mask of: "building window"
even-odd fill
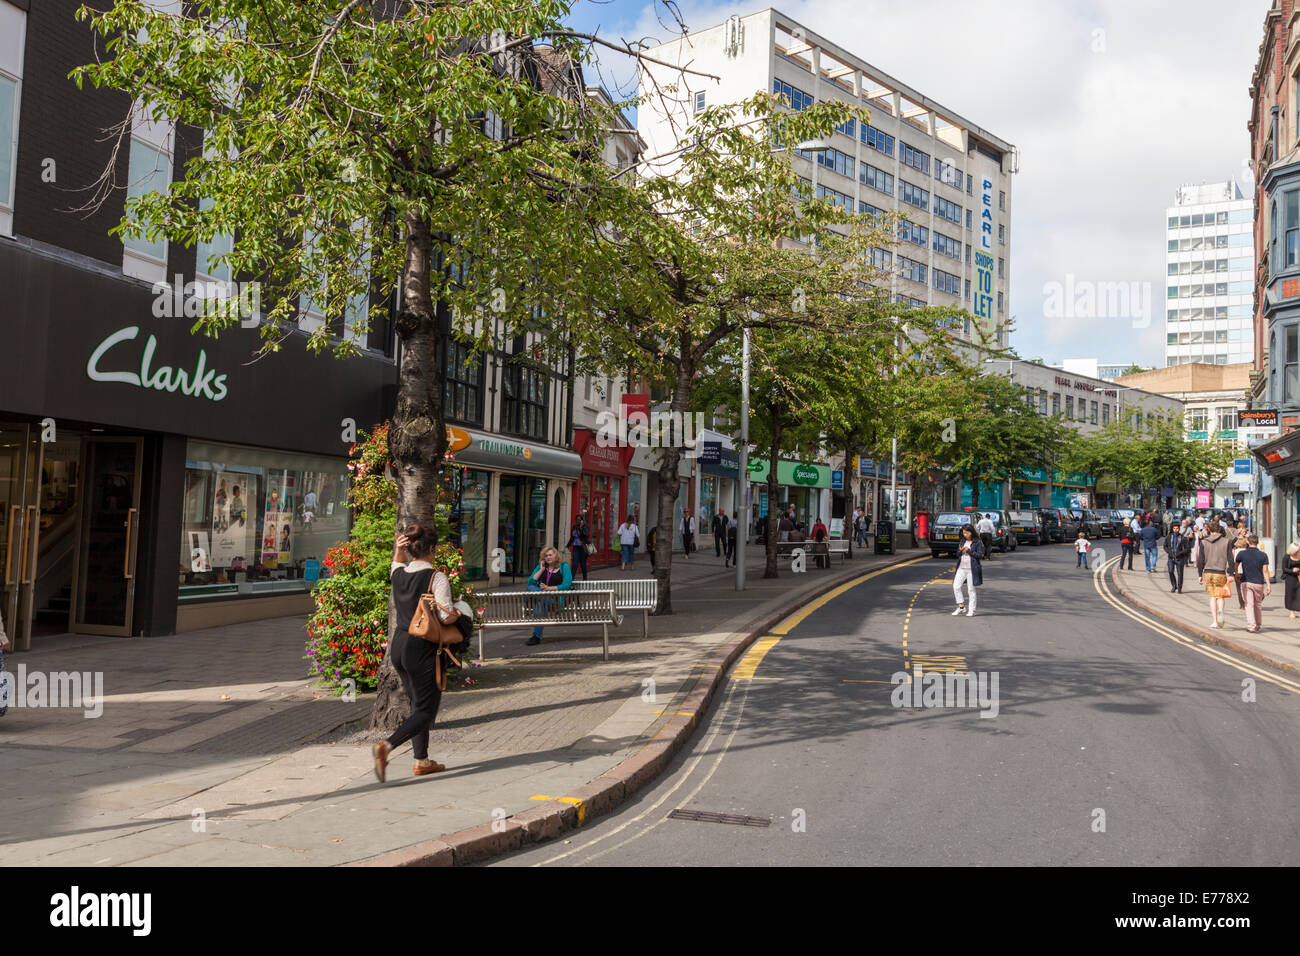
[[[345,459],[316,457],[190,440],[187,445],[178,596],[180,601],[270,595],[309,590],[320,577],[321,563],[330,547],[349,533],[348,473]]]
[[[899,141],[899,161],[926,174],[930,173],[930,155],[915,148],[904,142]]]
[[[694,98],[694,113],[700,113],[705,109],[706,103],[706,91],[696,91]]]
[[[483,398],[484,362],[466,345],[448,336],[442,336],[444,359],[442,363],[444,415],[449,419],[469,424],[479,425],[483,423]],[[590,398],[590,377],[586,378],[587,397]]]
[[[888,195],[893,195],[894,183],[894,176],[865,163],[859,163],[859,179],[861,183]]]
[[[1218,409],[1218,430],[1223,431],[1230,431],[1236,429],[1236,409],[1233,407],[1222,407]]]
[[[547,374],[515,357],[508,362],[503,376],[504,398],[502,409],[502,431],[544,442],[547,438]]]
[[[934,196],[934,214],[960,226],[962,217],[962,207],[939,196]]]
[[[969,174],[967,174],[966,179],[966,192],[968,195],[972,195],[973,189],[973,177]]]
[[[1103,403],[1101,407],[1102,417],[1101,425],[1105,426],[1110,423],[1110,407],[1109,403]]]
[[[1094,400],[1095,401],[1090,401],[1090,422],[1094,425],[1098,424],[1098,402]]]
[[[903,220],[899,226],[899,238],[924,247],[928,244],[929,232],[928,228],[923,226],[919,226],[909,220]]]
[[[961,277],[943,271],[936,268],[933,271],[933,287],[938,290],[956,296],[960,294],[961,288]]]
[[[957,189],[961,188],[963,174],[952,164],[936,159],[934,163],[934,177],[943,183]]]
[[[899,180],[899,199],[924,211],[928,211],[929,197],[929,192],[904,180]]]
[[[1283,400],[1289,403],[1300,401],[1300,352],[1297,341],[1297,324],[1287,325],[1284,331],[1285,341],[1284,389]]]
[[[861,128],[861,141],[870,147],[892,158],[894,153],[895,138],[872,126],[865,124]]]
[[[794,110],[801,111],[813,104],[814,100],[812,95],[793,87],[779,79],[774,79],[773,93],[785,96]]]
[[[18,141],[22,74],[22,52],[25,46],[26,13],[7,3],[0,3],[0,36],[11,38],[11,42],[0,44],[0,234],[12,235],[12,215],[14,199],[16,154]]]
[[[1191,431],[1203,431],[1207,430],[1208,424],[1208,408],[1192,408],[1188,410],[1191,420]]]
[[[960,261],[961,255],[962,243],[955,239],[946,236],[936,232],[933,235],[933,246],[934,250],[950,258]]]
[[[1289,190],[1283,194],[1283,223],[1285,247],[1285,266],[1289,267],[1297,264],[1299,250],[1296,245],[1300,239],[1300,190]]]
[[[1045,389],[1040,388],[1038,391],[1038,410],[1041,415],[1047,415],[1048,411],[1048,403],[1047,394]]]
[[[1066,402],[1066,418],[1072,420],[1074,419],[1074,397],[1071,395],[1067,395],[1065,400]]]
[[[1001,280],[1005,278],[1005,262],[1004,258],[1000,257],[998,259],[998,276]]]
[[[856,134],[856,120],[851,118],[843,123],[836,125],[835,130],[851,138],[854,138]]]
[[[166,193],[171,183],[172,168],[170,150],[167,146],[161,148],[134,136],[130,141],[128,171],[127,196],[129,200],[140,199],[152,193]],[[149,261],[161,265],[165,271],[167,255],[167,240],[162,236],[152,241],[143,235],[128,234],[124,238],[124,245],[128,251]]]
[[[820,165],[831,169],[852,180],[855,160],[850,156],[838,150],[833,149],[819,150],[815,155],[815,161]],[[797,154],[809,159],[814,159],[814,154],[810,151],[796,150]]]
[[[999,243],[1005,243],[1005,226],[1002,224],[998,224],[998,239]]]
[[[900,274],[903,278],[923,284],[927,282],[927,266],[923,263],[900,255],[896,258]]]
[[[971,299],[971,283],[969,279],[965,279],[964,282],[964,289],[963,298],[967,300]]]
[[[1054,416],[1060,414],[1061,408],[1061,393],[1055,391],[1052,395],[1052,413]]]
[[[999,210],[1005,211],[1006,205],[1005,207],[1006,196],[1005,191],[1000,191],[999,196]]]

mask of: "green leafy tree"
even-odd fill
[[[446,445],[440,366],[440,317],[452,316],[455,333],[479,350],[548,324],[538,316],[588,315],[587,301],[616,286],[629,304],[644,286],[618,272],[627,262],[604,248],[619,235],[634,234],[637,212],[623,175],[599,161],[610,126],[610,115],[585,93],[579,66],[600,43],[636,57],[639,51],[564,27],[573,0],[210,0],[161,12],[141,0],[117,0],[106,10],[83,6],[79,14],[105,42],[102,58],[73,72],[76,81],[121,90],[131,105],[118,130],[95,200],[121,187],[114,174],[138,118],[175,123],[179,175],[167,190],[129,199],[119,232],[187,245],[233,235],[233,250],[217,259],[239,280],[261,283],[261,351],[288,348],[305,310],[325,316],[306,341],[311,350],[348,355],[373,318],[396,302],[393,326],[401,347],[396,404],[389,434],[399,523],[434,521]],[[394,727],[406,708],[389,662],[374,715],[376,727]],[[238,321],[232,311],[222,310],[198,319],[195,330],[216,336]]]

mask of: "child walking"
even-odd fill
[[[1086,530],[1080,529],[1075,543],[1075,547],[1077,554],[1076,568],[1080,567],[1087,568],[1087,561],[1086,556],[1089,551],[1091,546],[1086,534]]]

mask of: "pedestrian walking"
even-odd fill
[[[572,573],[569,565],[561,561],[559,553],[555,547],[545,547],[541,553],[538,565],[528,579],[527,590],[545,592],[549,595],[572,589]],[[556,596],[547,596],[536,602],[535,616],[541,617],[559,606],[560,599]],[[539,625],[534,627],[533,634],[525,644],[531,646],[541,644],[543,627]]]
[[[811,538],[813,545],[811,550],[814,557],[815,567],[820,568],[830,568],[829,553],[829,548],[826,542],[828,535],[828,531],[822,520],[818,518],[811,531]]]
[[[1132,561],[1135,544],[1136,531],[1135,526],[1137,518],[1124,518],[1123,527],[1120,533],[1121,539],[1121,557],[1119,568],[1124,570],[1126,559],[1128,563],[1128,569],[1131,570]]]
[[[993,537],[997,529],[989,514],[984,513],[975,527],[983,546],[984,555],[990,562],[993,558]]]
[[[739,527],[739,519],[738,512],[733,512],[731,519],[727,522],[726,537],[726,566],[730,567],[738,561],[737,554]]]
[[[616,531],[620,541],[621,553],[621,570],[635,567],[635,550],[640,545],[639,530],[633,514],[628,514],[625,522],[621,523]]]
[[[1139,538],[1142,545],[1146,567],[1148,573],[1156,573],[1158,566],[1158,546],[1160,535],[1153,521],[1145,521],[1139,532]]]
[[[951,616],[958,616],[964,611],[967,616],[974,616],[977,605],[977,588],[982,585],[982,569],[981,562],[985,552],[983,542],[976,535],[976,528],[967,523],[961,530],[962,538],[959,549],[957,566],[953,582],[953,591],[957,606]],[[963,599],[963,585],[968,597]]]
[[[1194,543],[1192,538],[1185,534],[1185,527],[1174,526],[1165,539],[1164,547],[1168,560],[1168,573],[1171,585],[1170,589],[1171,593],[1182,593],[1185,566],[1191,555]]]
[[[646,541],[646,551],[649,556],[652,571],[656,566],[656,546],[658,533],[658,529],[657,525],[653,525],[648,531]]]
[[[1163,534],[1167,535],[1171,532],[1173,524],[1173,518],[1170,512],[1166,508],[1161,515],[1161,523]]]
[[[588,579],[588,562],[590,535],[584,515],[578,514],[571,529],[571,535],[569,544],[575,570],[580,570],[584,581]]]
[[[1283,561],[1282,572],[1284,583],[1284,604],[1290,613],[1291,620],[1297,619],[1297,611],[1300,611],[1300,543],[1294,542],[1288,547],[1286,556]]]
[[[869,519],[865,512],[860,512],[856,521],[857,543],[859,547],[865,548],[867,544],[867,537],[869,530]]]
[[[684,557],[689,558],[690,554],[693,549],[693,543],[696,527],[695,519],[693,515],[688,514],[683,516],[681,528]]]
[[[436,717],[440,702],[439,669],[440,646],[408,633],[423,594],[432,590],[437,605],[436,612],[443,625],[455,622],[460,614],[454,609],[449,579],[443,572],[434,570],[429,560],[437,547],[437,531],[433,528],[416,523],[408,525],[397,534],[390,573],[390,581],[396,614],[396,628],[391,637],[389,655],[410,701],[411,713],[386,740],[377,742],[371,747],[375,774],[380,782],[385,782],[388,759],[392,750],[409,740],[416,760],[412,775],[419,776],[443,771],[445,766],[430,759],[428,753],[429,730]]]
[[[1246,605],[1246,592],[1241,586],[1243,582],[1243,574],[1236,566],[1237,555],[1248,546],[1248,540],[1245,534],[1231,530],[1228,535],[1233,541],[1229,563],[1230,569],[1229,576],[1233,578],[1240,611],[1245,611]]]
[[[789,542],[791,533],[795,530],[795,525],[789,513],[784,513],[781,518],[778,525],[779,537],[779,541],[784,542]]]
[[[1223,600],[1232,593],[1227,578],[1231,544],[1217,519],[1211,518],[1205,524],[1206,534],[1201,538],[1197,567],[1199,580],[1208,595],[1212,617],[1212,628],[1222,628]]]
[[[712,517],[711,526],[711,532],[715,546],[715,556],[724,557],[726,536],[726,527],[727,521],[725,511],[721,510]]]
[[[1250,535],[1247,540],[1247,547],[1237,552],[1235,566],[1240,571],[1242,580],[1239,586],[1245,593],[1245,604],[1246,632],[1258,634],[1262,626],[1262,603],[1265,596],[1271,594],[1270,572],[1267,555],[1258,548],[1258,536]]]
[[[1090,551],[1091,546],[1086,534],[1085,530],[1081,528],[1078,533],[1074,546],[1077,554],[1076,568],[1082,567],[1087,568],[1086,554]]]

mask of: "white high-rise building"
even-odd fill
[[[1179,187],[1174,205],[1167,208],[1166,365],[1171,366],[1196,362],[1223,365],[1254,361],[1252,322],[1254,269],[1252,200],[1244,197],[1234,181]]]
[[[1009,313],[1011,175],[1018,170],[1015,147],[775,10],[764,9],[646,50],[648,57],[673,67],[642,61],[641,92],[643,97],[670,84],[690,87],[673,95],[651,95],[637,110],[638,131],[647,144],[646,156],[666,156],[688,137],[692,116],[711,105],[744,101],[761,89],[786,95],[794,110],[830,97],[870,109],[870,124],[848,122],[838,129],[828,150],[796,153],[795,169],[811,183],[816,195],[863,214],[901,211],[907,218],[894,249],[878,251],[882,263],[891,267],[891,293],[896,301],[913,305],[944,305],[967,309],[985,329],[1001,328],[997,344],[1006,344]],[[880,37],[863,27],[860,44]],[[980,273],[983,265],[987,287],[981,296]],[[959,333],[972,335],[969,318]],[[676,65],[695,71],[681,77]]]

